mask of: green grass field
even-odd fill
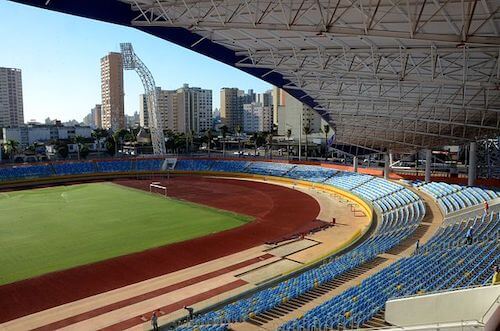
[[[5,284],[54,271],[61,270],[172,243],[186,240],[239,226],[251,220],[249,217],[172,199],[109,183],[92,183],[79,185],[38,189],[5,193],[0,193],[0,284]]]

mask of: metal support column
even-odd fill
[[[431,173],[432,155],[432,150],[430,149],[426,149],[425,152],[425,182],[428,183],[431,181]]]
[[[475,142],[471,142],[470,144],[469,157],[468,180],[468,184],[469,186],[473,186],[475,185],[476,177],[476,168],[477,148],[477,143]]]
[[[384,179],[389,179],[390,165],[389,159],[389,155],[390,154],[386,153],[384,155]]]
[[[359,157],[355,156],[353,158],[353,172],[358,172],[358,158]]]

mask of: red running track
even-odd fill
[[[307,230],[318,226],[316,218],[320,210],[319,205],[315,199],[301,192],[276,185],[237,180],[196,177],[174,177],[163,181],[168,187],[168,195],[210,206],[253,216],[255,220],[240,227],[199,238],[156,248],[99,262],[0,286],[0,323],[50,308],[182,269],[238,252],[271,241],[279,240],[288,234]],[[117,180],[116,183],[142,189],[149,190],[149,180]]]

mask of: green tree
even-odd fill
[[[289,149],[290,151],[289,144],[290,138],[292,134],[292,130],[291,129],[287,129],[286,137],[287,139],[287,159],[289,159]]]
[[[83,145],[80,150],[80,156],[82,159],[86,159],[87,157],[90,153],[90,151],[87,145]]]
[[[242,131],[242,129],[240,125],[236,125],[235,128],[235,133],[237,134],[238,148],[238,155],[240,158],[241,154],[241,139],[240,135]]]
[[[268,148],[269,158],[272,159],[272,150],[273,138],[273,134],[272,132],[268,134],[266,139]]]
[[[114,139],[111,136],[107,138],[105,145],[108,155],[112,156],[115,155],[117,149],[116,147],[116,143]]]
[[[211,129],[207,129],[206,131],[207,143],[208,152],[208,156],[210,159],[210,155],[211,143],[213,138],[213,134]]]
[[[223,139],[222,138],[223,152],[223,156],[225,156],[226,152],[226,139],[228,131],[229,131],[227,126],[225,125],[224,125],[220,127],[221,134]]]
[[[84,137],[77,135],[72,140],[75,145],[76,143],[77,148],[78,160],[82,159],[81,158],[80,152],[82,147],[85,145],[86,140]]]
[[[68,145],[65,143],[60,143],[56,145],[56,151],[59,157],[65,159],[68,157],[69,153]]]
[[[257,147],[258,139],[258,132],[254,132],[252,135],[251,139],[254,145],[254,156],[257,156],[257,149],[258,145]]]
[[[109,133],[107,130],[100,128],[96,128],[98,129],[93,130],[91,134],[94,139],[96,146],[98,150],[98,155],[100,155],[100,150],[99,146],[100,142],[103,138],[107,138],[109,137]]]
[[[11,160],[13,159],[15,154],[18,152],[19,148],[19,144],[17,141],[13,140],[8,140],[3,144],[3,148],[5,152]]]
[[[129,134],[129,131],[126,129],[120,129],[115,132],[114,132],[112,136],[115,143],[115,152],[117,155],[119,147],[121,148],[125,137]]]
[[[323,131],[325,135],[325,161],[327,161],[328,157],[328,135],[330,131],[330,126],[329,124],[325,124],[323,127]]]
[[[305,135],[305,155],[307,161],[308,159],[308,135],[312,133],[313,132],[311,127],[310,124],[310,120],[308,120],[306,124],[305,124],[303,128],[303,132]]]

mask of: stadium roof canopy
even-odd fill
[[[247,72],[284,89],[313,108],[336,129],[338,142],[382,150],[412,151],[421,148],[463,143],[481,138],[499,136],[500,129],[500,0],[214,0],[14,0],[18,2],[133,27],[206,55]]]

